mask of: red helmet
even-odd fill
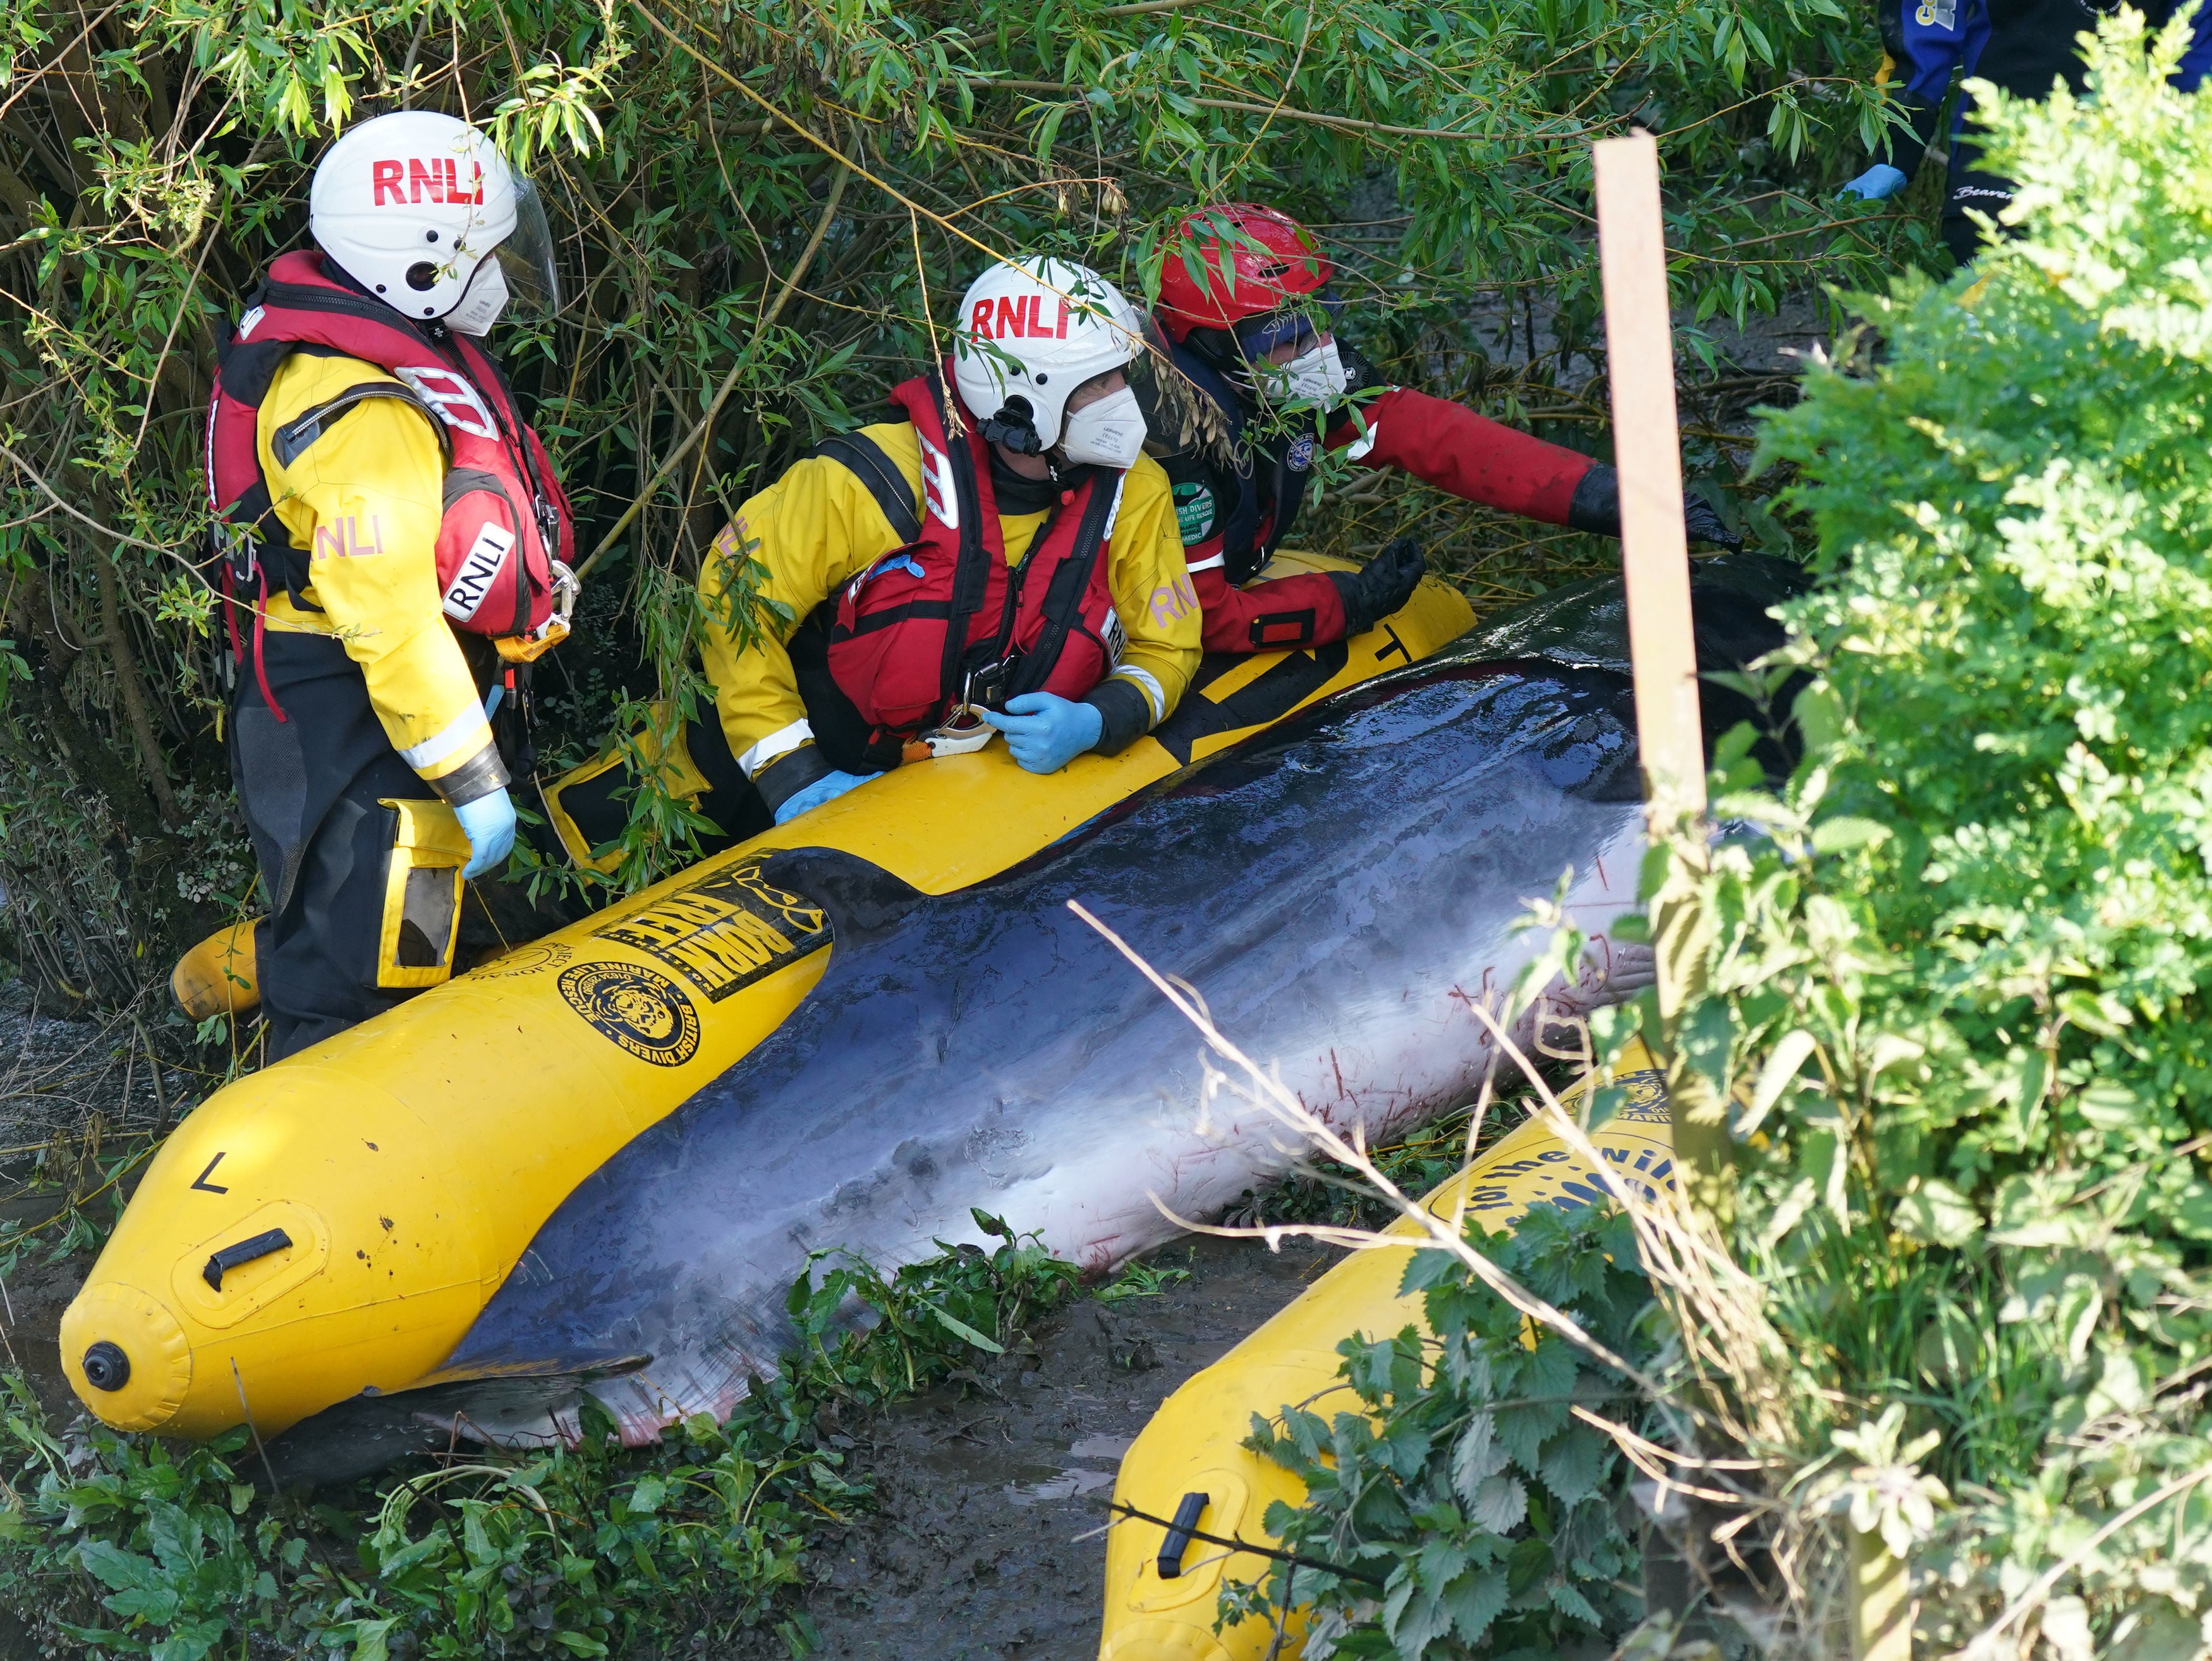
[[[1171,339],[1181,344],[1194,328],[1233,329],[1245,319],[1272,313],[1320,291],[1333,276],[1333,266],[1303,226],[1275,209],[1250,203],[1215,204],[1192,212],[1179,225],[1161,266],[1157,315]],[[1204,276],[1195,279],[1178,246],[1191,244]],[[1223,283],[1220,262],[1224,243],[1228,244],[1234,287]],[[1225,223],[1237,235],[1224,238],[1221,228]]]

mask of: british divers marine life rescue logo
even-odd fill
[[[712,869],[704,877],[637,911],[624,914],[593,930],[595,938],[609,940],[647,954],[690,981],[711,1002],[718,1002],[830,943],[833,933],[825,910],[767,879],[760,857]]]
[[[557,986],[567,1002],[593,1028],[633,1056],[656,1066],[674,1067],[687,1061],[696,1052],[702,1030],[697,1011],[688,995],[669,977],[641,966],[603,961],[577,964],[561,974]]]
[[[1651,1068],[1616,1074],[1612,1087],[1621,1093],[1614,1110],[1614,1116],[1625,1122],[1658,1124],[1671,1124],[1671,1108],[1663,1073]]]

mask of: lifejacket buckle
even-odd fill
[[[253,584],[258,571],[258,540],[250,528],[218,518],[211,522],[210,533],[216,556],[228,566],[235,585],[242,590]]]
[[[956,706],[939,727],[924,732],[902,747],[902,762],[912,762],[973,752],[988,745],[999,730],[985,721],[983,708],[966,702]]]
[[[512,665],[532,662],[563,642],[570,633],[570,621],[580,592],[580,581],[574,571],[557,558],[551,563],[556,608],[543,624],[522,636],[496,637],[494,645],[502,660]]]
[[[1018,661],[1018,656],[1010,656],[977,669],[969,671],[964,678],[962,698],[963,706],[982,709],[1002,709],[1006,695],[1006,689]]]

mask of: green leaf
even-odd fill
[[[1898,1201],[1892,1212],[1892,1223],[1897,1232],[1920,1244],[1954,1248],[1967,1244],[1983,1232],[1983,1219],[1972,1202],[1955,1188],[1939,1179],[1928,1179]]]
[[[969,1344],[993,1354],[1004,1354],[1004,1347],[993,1339],[958,1319],[935,1304],[925,1302],[922,1306],[945,1329]]]
[[[1454,1446],[1450,1481],[1462,1504],[1473,1510],[1485,1481],[1504,1470],[1508,1462],[1505,1453],[1496,1442],[1492,1416],[1486,1412],[1476,1412]]]
[[[208,1618],[187,1623],[154,1644],[149,1652],[150,1661],[204,1661],[228,1634],[228,1623],[220,1619]]]
[[[1545,1451],[1538,1475],[1554,1497],[1566,1506],[1572,1506],[1595,1492],[1612,1447],[1611,1439],[1589,1425],[1577,1423],[1553,1439]]]
[[[1455,1579],[1447,1589],[1443,1601],[1449,1614],[1452,1630],[1468,1646],[1480,1645],[1497,1616],[1504,1611],[1510,1599],[1510,1580],[1505,1568],[1495,1566],[1471,1570]]]
[[[102,1605],[113,1613],[135,1621],[141,1621],[163,1626],[173,1619],[181,1603],[177,1590],[165,1585],[140,1588],[131,1588],[102,1597]]]
[[[1528,1491],[1523,1482],[1515,1476],[1501,1474],[1482,1479],[1467,1511],[1470,1519],[1476,1525],[1495,1534],[1505,1535],[1518,1526],[1528,1514]]]
[[[1815,824],[1809,837],[1816,852],[1829,855],[1877,845],[1892,836],[1891,828],[1876,821],[1859,817],[1842,816]]]
[[[82,1566],[103,1585],[117,1590],[150,1591],[167,1585],[159,1566],[151,1560],[121,1549],[107,1541],[88,1540],[79,1547],[77,1555]]]
[[[2096,1080],[2083,1087],[2074,1100],[2084,1120],[2098,1129],[2107,1131],[2124,1130],[2137,1123],[2142,1116],[2142,1103],[2133,1090],[2116,1080]]]
[[[1752,1092],[1750,1101],[1735,1129],[1738,1135],[1748,1137],[1757,1129],[1784,1091],[1794,1083],[1805,1062],[1814,1055],[1818,1043],[1811,1033],[1801,1028],[1788,1032],[1778,1041],[1761,1069]]]

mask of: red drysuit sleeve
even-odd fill
[[[1315,573],[1257,582],[1243,589],[1230,585],[1219,552],[1218,538],[1186,550],[1191,559],[1189,577],[1203,611],[1202,649],[1210,652],[1246,653],[1278,648],[1301,648],[1334,642],[1344,636],[1346,618],[1340,594],[1326,574]]]
[[[1332,429],[1327,440],[1331,448],[1350,447],[1352,460],[1369,468],[1396,467],[1450,495],[1549,524],[1565,525],[1575,488],[1593,463],[1590,458],[1488,419],[1455,403],[1403,387],[1389,389],[1364,406],[1364,435],[1358,421],[1348,418]]]

